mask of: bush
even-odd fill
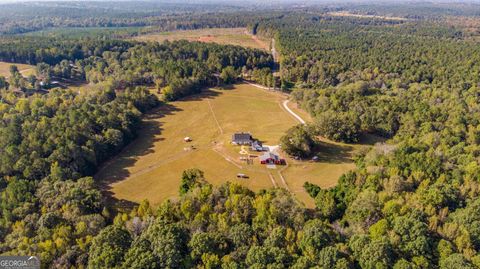
[[[319,135],[326,137],[335,141],[347,142],[350,143],[354,142],[358,142],[360,133],[359,120],[355,117],[349,114],[343,113],[339,113],[327,112],[320,115],[317,120],[316,125],[316,129]]]
[[[286,153],[290,155],[302,157],[306,157],[312,155],[314,149],[317,144],[317,141],[313,135],[308,129],[305,125],[298,125],[289,129],[285,135],[281,139],[282,148]]]

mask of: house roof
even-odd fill
[[[250,141],[252,138],[250,133],[234,133],[232,136],[232,140],[235,141]]]

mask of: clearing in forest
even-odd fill
[[[165,32],[142,35],[135,37],[135,40],[142,41],[153,41],[162,42],[166,40],[172,41],[179,40],[197,41],[202,42],[207,42],[230,45],[235,45],[266,50],[269,50],[270,40],[249,34],[246,28],[207,28],[209,29],[186,30]]]
[[[26,77],[32,74],[35,74],[35,66],[25,64],[21,64],[5,62],[0,62],[0,76],[9,77],[10,75],[10,67],[11,65],[15,65],[19,68],[18,69],[23,76]]]
[[[322,148],[321,160],[317,162],[294,160],[280,153],[288,161],[286,166],[277,165],[275,169],[268,169],[265,165],[261,165],[257,157],[253,157],[253,165],[243,160],[242,147],[230,144],[233,132],[247,131],[266,145],[277,145],[280,138],[288,128],[299,123],[281,104],[287,97],[279,93],[265,90],[246,84],[239,84],[229,89],[208,89],[201,94],[163,105],[146,115],[143,126],[139,131],[139,137],[129,145],[117,156],[103,166],[95,177],[105,184],[104,188],[119,200],[138,202],[147,199],[155,205],[168,198],[175,198],[178,194],[181,175],[185,169],[198,168],[204,171],[207,181],[217,186],[227,181],[237,182],[255,191],[276,186],[289,189],[303,202],[309,206],[313,206],[313,200],[309,198],[302,186],[306,180],[326,188],[334,186],[340,175],[354,167],[351,157],[355,147],[336,143],[325,142]],[[294,104],[289,104],[291,109],[297,112],[301,112]],[[249,179],[237,178],[237,174],[246,174]],[[262,152],[250,152],[250,154],[260,156]],[[192,141],[186,142],[187,136]]]
[[[402,17],[388,16],[377,15],[361,14],[353,13],[346,11],[340,11],[338,12],[329,12],[328,15],[342,17],[352,17],[361,18],[378,19],[396,21],[408,21],[412,19]]]

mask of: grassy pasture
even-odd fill
[[[0,76],[8,77],[10,76],[10,72],[9,69],[11,65],[16,65],[23,76],[26,77],[31,74],[35,74],[35,67],[31,65],[24,64],[20,64],[4,62],[0,62]]]
[[[287,129],[297,124],[296,120],[281,105],[286,97],[281,94],[264,90],[245,84],[239,84],[230,89],[207,89],[201,94],[163,105],[147,115],[139,132],[139,137],[117,156],[102,167],[95,177],[104,183],[103,187],[119,200],[138,202],[147,199],[154,204],[158,204],[167,198],[177,197],[182,171],[189,168],[198,168],[204,171],[208,181],[216,186],[227,181],[237,182],[256,191],[276,186],[287,188],[309,207],[314,203],[303,190],[302,185],[306,180],[324,187],[334,186],[339,176],[353,167],[351,156],[357,146],[348,146],[336,143],[326,142],[322,148],[323,156],[320,162],[298,161],[287,158],[288,166],[269,169],[259,163],[258,159],[254,157],[254,164],[248,164],[240,159],[241,147],[229,144],[232,133],[239,131],[249,131],[266,145],[276,145]],[[236,179],[236,173],[246,173],[250,179]],[[188,136],[194,141],[187,143],[182,140]],[[255,152],[249,152],[253,155],[261,155]],[[187,149],[193,145],[195,149]]]
[[[236,45],[253,48],[268,50],[270,45],[269,41],[255,36],[250,35],[247,33],[245,28],[211,28],[207,29],[188,30],[155,33],[137,36],[133,39],[140,41],[153,41],[162,42],[166,40],[172,41],[179,40],[197,41],[204,42],[209,42],[221,44]]]

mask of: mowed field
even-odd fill
[[[10,75],[10,66],[12,65],[16,65],[18,68],[21,74],[25,77],[31,74],[34,74],[35,72],[35,67],[31,65],[21,64],[12,63],[4,62],[0,62],[0,76],[9,77]]]
[[[235,45],[266,50],[269,50],[270,42],[269,40],[248,34],[246,28],[211,28],[209,29],[204,29],[190,30],[163,32],[137,36],[133,39],[140,41],[153,41],[162,42],[166,40],[172,41],[179,40],[183,40],[205,42],[209,42],[221,44]]]
[[[299,122],[280,105],[287,97],[279,93],[263,90],[247,84],[239,84],[231,89],[209,89],[198,95],[164,105],[147,115],[142,129],[139,130],[139,137],[115,158],[105,164],[95,177],[104,183],[103,187],[119,200],[138,202],[147,199],[154,204],[158,204],[168,198],[177,197],[182,172],[189,168],[198,168],[204,171],[207,181],[215,185],[219,185],[227,181],[236,182],[256,191],[267,188],[280,187],[288,189],[295,194],[297,198],[308,206],[313,206],[313,201],[303,189],[302,185],[306,180],[324,187],[334,186],[339,176],[354,167],[351,157],[356,147],[333,143],[327,141],[322,145],[321,162],[299,161],[287,158],[288,166],[278,166],[274,169],[268,169],[259,163],[258,158],[253,158],[253,164],[248,164],[240,159],[242,148],[230,144],[231,134],[240,131],[247,131],[266,145],[277,145],[285,131]],[[249,175],[249,179],[236,179],[237,172]],[[186,142],[182,139],[187,136],[192,138],[192,142]],[[261,155],[261,153],[250,152],[251,155]],[[298,110],[293,103],[291,109]]]

